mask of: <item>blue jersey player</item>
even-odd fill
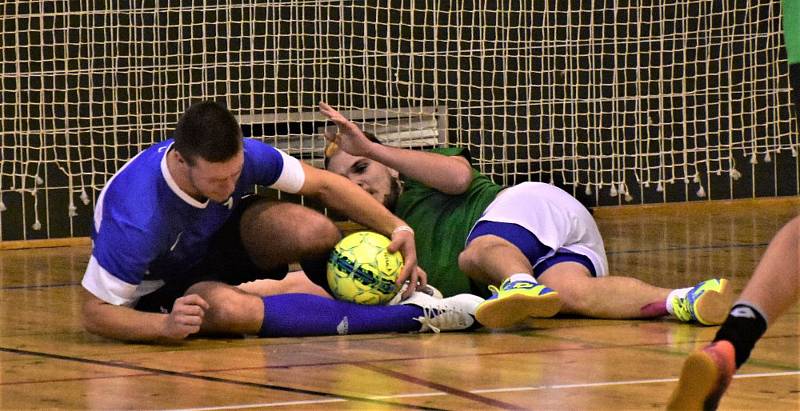
[[[414,291],[414,285],[426,283],[425,273],[417,268],[413,231],[358,187],[342,177],[309,166],[262,142],[242,138],[241,129],[231,112],[214,102],[200,102],[188,108],[176,126],[174,138],[155,145],[136,155],[109,180],[98,198],[93,219],[93,251],[83,279],[82,323],[89,332],[112,338],[143,341],[180,340],[191,334],[257,334],[263,336],[308,335],[387,331],[414,331],[462,329],[473,325],[472,313],[480,298],[466,295],[442,300]],[[409,280],[408,297],[401,305],[376,307],[362,306],[333,300],[307,279],[285,278],[288,263],[301,262],[307,274],[317,276],[327,255],[341,236],[335,225],[320,213],[299,205],[267,200],[250,194],[256,184],[312,197],[364,225],[392,237],[392,247],[404,255],[406,265],[399,281]],[[256,294],[236,285],[259,279],[273,279]]]

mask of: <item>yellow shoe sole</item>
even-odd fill
[[[697,351],[689,355],[683,366],[677,388],[672,394],[667,407],[667,411],[715,410],[719,400],[728,384],[723,375],[725,371],[721,370],[712,357],[704,351]]]
[[[475,319],[483,326],[491,328],[508,328],[525,323],[530,318],[545,318],[554,316],[561,310],[562,302],[556,291],[545,295],[535,297],[522,294],[511,294],[503,297],[485,301],[476,308]]]
[[[698,322],[704,325],[718,325],[723,323],[727,316],[734,299],[733,290],[729,283],[725,278],[720,281],[721,286],[719,291],[712,291],[708,290],[703,293],[695,303],[695,316]]]

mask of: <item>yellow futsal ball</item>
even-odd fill
[[[395,296],[399,289],[396,281],[403,267],[403,258],[399,252],[391,253],[386,250],[391,241],[388,237],[375,232],[367,231],[362,231],[348,235],[337,244],[331,254],[327,266],[327,277],[329,285],[335,297],[342,300],[371,305],[385,304]]]

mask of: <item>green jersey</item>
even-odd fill
[[[419,266],[426,271],[429,283],[440,290],[445,297],[461,293],[479,293],[485,295],[486,291],[472,288],[470,279],[458,267],[458,255],[463,251],[468,233],[486,208],[503,188],[473,168],[473,179],[467,191],[458,195],[448,195],[414,180],[403,178],[404,190],[399,197],[395,211],[396,215],[405,220],[415,231],[415,239]],[[450,156],[460,155],[470,159],[467,149],[451,147],[431,150],[432,152]]]
[[[800,63],[800,1],[796,0],[784,0],[781,2],[783,17],[783,24],[784,38],[787,54],[787,59],[789,64],[793,64]]]

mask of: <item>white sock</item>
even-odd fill
[[[513,274],[509,277],[508,278],[510,282],[519,281],[523,281],[532,282],[538,284],[538,282],[531,274],[527,273],[515,273],[517,274]]]
[[[673,302],[675,298],[685,298],[689,291],[694,287],[686,287],[688,288],[683,288],[672,290],[669,294],[666,300],[666,308],[669,313],[674,316],[673,306]]]

